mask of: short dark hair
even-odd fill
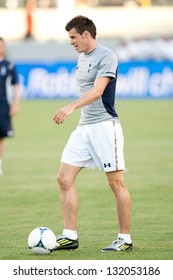
[[[71,29],[75,28],[77,32],[78,33],[82,35],[84,31],[88,30],[87,31],[91,34],[91,37],[95,39],[96,35],[96,27],[92,20],[89,19],[89,18],[79,15],[70,20],[67,24],[65,28],[68,33]]]

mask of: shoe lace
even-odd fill
[[[66,237],[63,235],[57,235],[56,238],[56,240],[62,239]]]
[[[122,238],[117,238],[117,240],[114,240],[111,245],[121,244],[123,240]]]

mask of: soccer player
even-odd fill
[[[130,234],[130,196],[125,184],[124,176],[123,172],[125,168],[123,148],[124,139],[120,122],[114,105],[115,101],[115,89],[116,85],[118,64],[116,56],[110,49],[98,44],[96,37],[96,28],[93,21],[83,16],[77,16],[67,23],[66,27],[72,46],[80,53],[76,69],[76,77],[78,84],[80,97],[66,106],[57,110],[53,117],[54,121],[57,125],[62,124],[66,118],[72,114],[76,109],[81,108],[81,114],[79,123],[75,131],[73,131],[65,147],[62,155],[60,168],[57,176],[57,180],[60,187],[60,194],[64,225],[63,235],[57,236],[56,250],[67,249],[76,249],[79,245],[76,223],[78,208],[78,199],[75,181],[77,174],[84,168],[92,169],[96,167],[105,172],[110,186],[115,197],[119,224],[119,232],[116,240],[106,247],[101,250],[102,252],[117,251],[122,251],[132,249],[132,242]]]
[[[0,175],[2,175],[2,159],[4,151],[4,138],[7,137],[12,137],[14,133],[12,128],[11,121],[11,117],[15,116],[18,112],[19,108],[19,93],[18,76],[16,72],[15,66],[5,58],[6,49],[5,48],[5,43],[4,39],[0,36]],[[8,88],[9,82],[10,82],[13,89],[13,99],[11,104],[10,106],[8,95]]]

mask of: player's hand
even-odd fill
[[[14,104],[12,104],[10,109],[10,113],[9,113],[11,117],[14,117],[19,111],[19,107]]]
[[[74,109],[71,105],[67,105],[69,106],[66,106],[58,110],[57,111],[54,116],[53,119],[56,124],[58,124],[58,125],[63,123],[66,117],[67,117],[73,113]]]

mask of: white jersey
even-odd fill
[[[79,124],[82,125],[100,122],[108,120],[114,120],[118,118],[118,114],[116,113],[115,106],[115,94],[117,75],[118,62],[115,53],[109,49],[99,45],[92,51],[86,55],[83,53],[79,56],[77,65],[76,70],[76,78],[78,83],[79,89],[79,95],[82,96],[90,89],[94,86],[95,79],[98,77],[110,77],[111,79],[104,92],[103,95],[93,102],[81,108],[81,113],[80,120]]]

